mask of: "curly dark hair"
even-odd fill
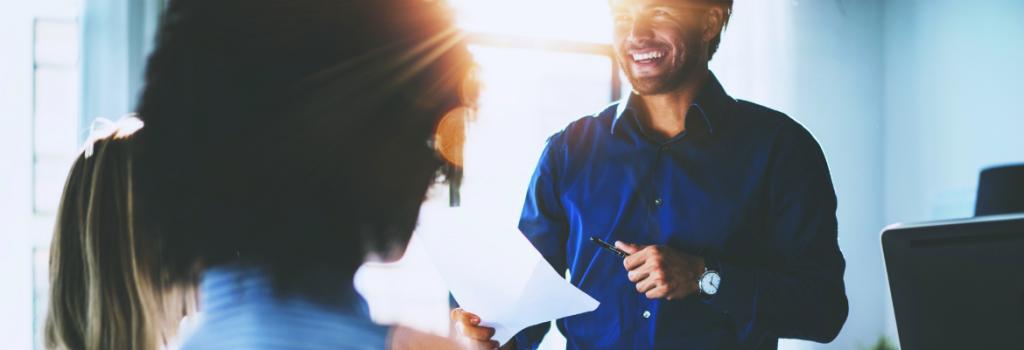
[[[431,143],[438,122],[446,113],[472,103],[464,92],[473,64],[462,34],[454,28],[446,3],[436,0],[172,0],[163,16],[155,48],[147,63],[145,87],[137,109],[146,126],[138,137],[140,230],[160,244],[160,261],[168,267],[170,281],[193,282],[204,268],[224,264],[242,264],[266,269],[279,290],[329,296],[352,283],[350,277],[368,255],[396,256],[406,247],[427,190],[444,164]]]

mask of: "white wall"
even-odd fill
[[[0,338],[3,342],[1,347],[11,349],[28,349],[32,347],[32,270],[31,247],[32,191],[32,128],[31,123],[32,103],[32,20],[35,8],[31,2],[7,2],[0,11],[0,87],[0,180],[0,275],[2,279],[0,290]]]
[[[799,341],[783,341],[780,347],[786,349],[851,349],[873,344],[884,331],[884,297],[886,291],[877,231],[883,226],[880,189],[882,185],[882,60],[881,56],[882,22],[882,6],[880,1],[794,0],[737,0],[733,20],[724,38],[721,50],[711,66],[733,97],[754,101],[786,113],[810,130],[822,146],[828,160],[839,201],[838,211],[840,246],[847,260],[846,283],[851,313],[840,336],[829,346]]]
[[[886,221],[913,221],[972,216],[977,177],[981,168],[997,164],[1024,161],[1024,107],[1020,104],[1024,98],[1024,66],[1024,2],[1017,0],[992,0],[969,2],[953,0],[903,0],[886,4],[885,81],[887,95],[885,99],[887,153],[886,158]]]
[[[885,149],[884,218],[886,222],[906,222],[972,216],[978,173],[982,168],[996,164],[1024,162],[1024,107],[1020,104],[1024,96],[1024,67],[1024,0],[963,1],[959,0],[901,0],[885,2],[885,94],[884,103]],[[895,327],[890,307],[886,307],[889,332],[895,336]]]

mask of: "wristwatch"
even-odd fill
[[[721,278],[718,272],[705,267],[705,270],[698,280],[698,288],[699,294],[706,296],[712,296],[716,294],[720,286]]]

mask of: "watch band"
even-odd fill
[[[697,283],[697,287],[698,295],[706,297],[710,295],[703,289],[703,281],[708,272],[710,271],[706,264],[705,265],[704,272],[699,276],[696,282]]]

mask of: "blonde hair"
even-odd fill
[[[137,119],[129,118],[116,124],[104,135],[92,136],[70,171],[61,201],[50,251],[50,295],[49,308],[45,323],[45,346],[52,349],[158,349],[174,336],[181,318],[195,309],[193,288],[169,285],[154,262],[156,249],[135,231],[134,209],[131,128],[136,129],[142,125]]]

